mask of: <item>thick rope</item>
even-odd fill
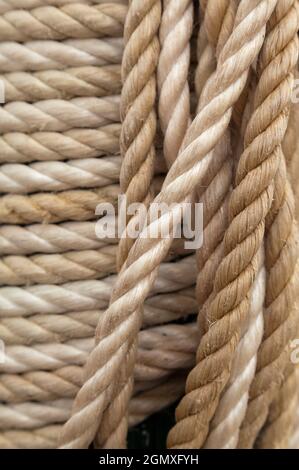
[[[161,18],[161,0],[148,0],[141,2],[137,0],[131,0],[125,22],[124,35],[125,46],[122,63],[122,74],[123,84],[120,107],[122,126],[120,141],[120,146],[123,159],[120,176],[120,186],[127,199],[125,204],[142,203],[147,206],[152,198],[151,183],[154,171],[155,150],[154,141],[156,133],[156,114],[155,110],[156,92],[156,69],[160,52],[158,37],[158,30]],[[120,389],[117,383],[113,385],[109,407],[104,415],[96,437],[95,447],[119,448],[126,447],[127,421],[127,409],[133,387],[133,374],[134,356],[130,353],[127,357],[128,361],[123,365],[124,373],[119,377]],[[124,264],[133,241],[128,235],[128,227],[140,221],[140,214],[130,218],[126,217],[127,226],[119,241],[117,266],[120,270]],[[132,341],[130,347],[133,352],[137,347],[137,335]]]
[[[250,300],[250,312],[247,325],[234,356],[232,365],[230,378],[224,390],[214,417],[211,423],[209,434],[204,446],[206,448],[222,449],[229,448],[233,449],[237,447],[240,427],[245,415],[249,396],[249,389],[255,373],[257,358],[257,352],[261,342],[263,333],[263,305],[265,294],[265,268],[261,267],[252,289]],[[263,265],[263,255],[262,260]]]
[[[119,94],[121,90],[120,65],[105,65],[101,67],[88,66],[84,67],[75,67],[62,70],[48,70],[34,73],[22,72],[16,72],[0,75],[2,81],[5,89],[5,102],[20,101],[34,102],[42,100],[57,99],[69,99],[80,96],[91,96],[100,97]]]
[[[82,309],[89,310],[100,308],[106,308],[108,302],[115,276],[110,276],[100,280],[76,281],[58,285],[37,285],[26,287],[0,287],[0,294],[1,307],[0,318],[8,316],[28,316],[36,313],[55,314],[70,311],[78,311]],[[179,263],[165,263],[161,266],[160,275],[157,279],[155,286],[151,292],[156,294],[166,292],[174,292],[177,290],[194,285],[195,279],[195,259],[186,257],[182,259]]]
[[[83,127],[94,128],[113,123],[119,122],[119,96],[110,96],[101,98],[91,97],[79,97],[68,101],[60,100],[47,100],[34,103],[16,102],[9,103],[0,108],[0,132],[3,134],[12,132],[29,133],[40,131],[58,132]]]
[[[170,167],[177,156],[188,126],[190,118],[190,94],[188,82],[188,78],[190,62],[190,42],[193,26],[193,6],[191,0],[185,0],[178,2],[175,0],[164,0],[163,5],[163,13],[159,32],[161,45],[161,50],[158,67],[159,107],[159,114],[161,127],[164,135],[163,147],[165,159]]]
[[[246,84],[248,69],[256,57],[263,43],[266,23],[275,6],[276,1],[250,2],[243,0],[239,7],[236,27],[219,57],[216,73],[207,84],[200,110],[187,132],[182,150],[167,175],[162,191],[154,202],[177,203],[162,220],[169,229],[169,217],[173,218],[173,224],[179,223],[181,216],[178,212],[180,205],[204,178],[211,158],[210,150],[215,146],[225,131],[230,121],[232,108]],[[146,227],[143,233],[131,250],[125,270],[119,275],[111,305],[102,319],[97,332],[98,343],[89,357],[86,366],[86,381],[75,399],[72,418],[66,423],[61,439],[62,447],[87,447],[92,440],[102,419],[102,415],[108,404],[108,399],[112,381],[115,386],[122,364],[128,353],[128,345],[140,326],[140,308],[157,274],[157,268],[170,247],[171,239],[145,239],[141,237],[147,233]],[[210,405],[218,401],[220,390],[211,404],[211,394],[207,393]],[[191,425],[192,431],[199,431]],[[205,357],[202,361],[210,361]],[[208,421],[212,418],[205,416]]]
[[[5,133],[0,136],[0,163],[12,162],[23,163],[34,161],[47,161],[83,158],[99,157],[104,155],[115,154],[119,153],[119,145],[120,123],[115,123],[99,127],[101,128],[89,129],[79,128],[60,133],[51,131],[38,131],[30,134],[26,134],[17,132]]]
[[[121,35],[127,8],[123,4],[111,3],[107,0],[106,4],[94,5],[85,5],[81,3],[70,4],[58,8],[54,6],[44,6],[31,10],[17,10],[4,13],[0,16],[0,41],[8,41],[25,42],[32,39],[41,39],[62,40],[68,38],[78,38],[78,39],[103,37],[108,35],[112,37]]]
[[[6,193],[11,193],[26,194],[39,191],[59,191],[77,188],[91,188],[95,187],[99,188],[118,182],[120,170],[120,157],[103,157],[100,161],[96,158],[90,159],[84,159],[70,160],[66,162],[36,162],[29,165],[10,163],[4,164],[0,166],[0,184],[1,192]]]
[[[265,240],[266,266],[268,275],[266,292],[264,324],[265,328],[263,341],[259,350],[256,376],[252,384],[250,392],[250,398],[245,419],[243,423],[240,436],[239,447],[252,447],[257,436],[266,419],[270,405],[283,377],[282,373],[289,360],[287,352],[289,341],[296,331],[297,315],[295,305],[297,280],[295,271],[298,254],[297,241],[297,229],[294,216],[294,203],[292,191],[287,177],[284,157],[280,143],[277,141],[276,153],[279,159],[279,167],[275,179],[273,204],[267,220],[267,232]],[[258,87],[257,100],[265,103],[265,109],[269,108],[269,118],[264,113],[263,122],[263,127],[270,124],[281,121],[280,128],[284,134],[287,124],[288,108],[291,98],[293,83],[293,77],[292,72],[298,57],[298,41],[297,36],[298,20],[293,0],[287,0],[278,3],[270,22],[270,27],[261,56],[260,65],[262,72]],[[282,62],[286,67],[281,67]],[[281,433],[285,432],[281,427]]]
[[[15,42],[0,42],[0,73],[21,71],[22,72],[30,71],[30,72],[46,70],[63,70],[72,67],[109,65],[121,63],[123,48],[123,40],[120,38],[107,38],[103,39],[71,39],[59,42],[47,40],[37,41],[32,41],[22,44]]]
[[[213,298],[209,306],[207,320],[210,327],[202,339],[198,351],[198,364],[188,377],[186,388],[187,395],[181,402],[177,409],[177,424],[170,432],[168,442],[171,447],[201,447],[209,429],[206,420],[212,418],[218,404],[218,399],[229,379],[232,365],[232,357],[235,353],[249,308],[248,293],[257,270],[256,255],[262,243],[263,237],[263,220],[270,204],[271,194],[263,193],[263,187],[255,189],[255,195],[251,195],[251,200],[246,200],[250,178],[242,168],[250,154],[251,142],[248,138],[247,143],[249,147],[242,156],[237,172],[237,188],[233,190],[230,200],[230,216],[231,224],[227,230],[224,242],[224,253],[225,257],[221,262],[216,273]],[[260,200],[259,214],[255,219],[250,206],[256,198]],[[251,244],[251,250],[247,249],[247,258],[243,253],[243,259],[238,260],[238,250]],[[242,419],[242,413],[240,409],[240,414],[233,424],[233,434],[237,431]],[[242,224],[241,217],[253,219],[251,224]],[[273,164],[272,175],[269,171],[270,183],[273,178],[277,167]],[[245,390],[251,382],[245,380]],[[242,231],[237,227],[239,223],[244,226]],[[241,279],[244,287],[240,293],[240,285]],[[204,395],[200,404],[200,391]],[[211,395],[216,399],[210,400]],[[255,344],[255,351],[259,345]],[[204,361],[207,367],[204,370]],[[251,168],[249,163],[246,168]],[[207,405],[205,409],[203,403]]]

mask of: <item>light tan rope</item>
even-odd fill
[[[165,159],[170,167],[177,156],[188,126],[190,118],[190,94],[188,82],[188,77],[190,62],[190,38],[192,33],[193,23],[193,6],[191,0],[182,0],[180,3],[175,0],[164,0],[163,5],[163,11],[159,33],[161,45],[161,50],[158,67],[159,109],[160,124],[164,135],[163,147]]]
[[[53,223],[65,221],[81,221],[95,219],[95,210],[97,206],[102,203],[109,203],[116,205],[119,192],[119,186],[115,184],[96,189],[86,190],[71,190],[54,193],[37,193],[30,195],[26,195],[8,194],[0,197],[0,223],[11,224]]]
[[[71,39],[59,42],[47,40],[39,41],[32,41],[22,44],[15,42],[0,42],[0,69],[1,73],[5,72],[30,71],[39,71],[52,69],[59,70],[63,70],[70,67],[93,66],[99,66],[109,64],[120,64],[123,51],[123,42],[122,38],[106,38],[104,39]]]
[[[5,133],[0,136],[0,163],[14,162],[21,163],[36,161],[48,161],[69,159],[98,157],[108,154],[115,154],[119,152],[119,145],[120,123],[115,123],[92,129],[72,129],[63,133],[39,131],[29,134],[25,134],[17,132]]]
[[[108,36],[116,36],[122,35],[123,25],[127,9],[125,5],[115,3],[111,3],[107,0],[106,4],[94,5],[85,5],[80,2],[63,6],[60,8],[53,6],[43,6],[30,10],[23,11],[17,10],[4,13],[0,16],[0,41],[10,41],[25,42],[31,39],[46,39],[62,40],[66,38],[94,38]]]
[[[33,102],[42,100],[57,99],[69,99],[80,96],[91,96],[100,97],[119,94],[121,90],[120,69],[120,65],[105,65],[101,67],[88,66],[84,67],[75,67],[62,70],[48,70],[34,73],[22,72],[15,72],[0,75],[5,91],[5,102],[18,101],[24,101]]]
[[[0,165],[0,188],[3,193],[27,194],[38,191],[58,191],[67,190],[75,188],[91,188],[95,187],[100,188],[118,182],[120,170],[120,157],[103,157],[100,161],[96,158],[90,159],[82,159],[70,160],[66,162],[36,162],[28,165],[13,163]]]
[[[156,114],[155,110],[156,92],[156,69],[160,50],[158,38],[158,30],[161,18],[161,0],[148,0],[141,2],[137,0],[130,0],[124,31],[125,46],[122,63],[122,74],[123,84],[120,107],[122,126],[120,141],[120,146],[123,159],[120,176],[120,187],[126,198],[127,207],[133,203],[142,203],[147,206],[152,198],[151,182],[153,178],[155,155]],[[127,361],[123,366],[128,376],[119,376],[120,388],[117,383],[113,385],[108,409],[104,415],[97,434],[95,443],[96,447],[119,448],[126,447],[127,421],[127,409],[133,386],[133,377],[132,370],[134,363],[134,354],[130,353],[127,357]],[[126,213],[126,220],[127,226],[122,234],[119,242],[117,266],[121,269],[127,258],[128,253],[133,242],[128,234],[128,227],[140,221],[140,215],[129,217]],[[137,335],[129,346],[133,352],[137,347]]]
[[[279,159],[279,166],[275,179],[273,204],[267,219],[267,231],[265,241],[266,265],[268,275],[266,293],[264,322],[265,330],[262,344],[259,350],[256,375],[250,390],[250,398],[245,419],[241,429],[239,447],[252,447],[259,431],[264,424],[266,420],[270,405],[283,377],[283,371],[289,360],[287,352],[289,341],[296,331],[297,315],[295,304],[297,284],[295,269],[298,255],[297,242],[298,235],[294,217],[294,203],[292,191],[287,176],[284,157],[280,143],[277,141],[276,154]],[[291,98],[293,83],[293,70],[298,58],[298,41],[297,37],[298,21],[297,15],[293,0],[286,0],[278,3],[270,22],[270,28],[261,54],[260,65],[262,71],[258,87],[257,100],[270,107],[270,97],[273,103],[268,117],[261,115],[263,129],[271,123],[276,125],[274,119],[280,124],[279,131],[283,137],[287,126],[288,108]],[[282,71],[280,66],[283,59],[286,64]],[[280,432],[284,434],[282,427]]]
[[[112,379],[115,385],[121,365],[128,353],[127,343],[134,335],[140,324],[139,308],[147,294],[156,275],[157,267],[167,252],[171,242],[167,239],[144,240],[140,238],[131,250],[126,268],[119,276],[114,293],[113,302],[102,318],[97,332],[98,344],[89,357],[86,366],[86,381],[75,399],[73,415],[66,425],[61,439],[62,447],[86,447],[92,440],[106,408]],[[231,116],[231,108],[238,98],[246,82],[248,69],[262,46],[266,23],[277,2],[264,1],[257,4],[243,0],[239,7],[238,26],[231,35],[219,58],[216,74],[207,84],[204,101],[200,110],[187,132],[183,148],[167,175],[162,192],[156,199],[156,203],[162,200],[167,203],[184,201],[204,177],[209,163],[210,151],[217,142],[227,127]],[[170,214],[175,213],[174,224],[181,219],[173,208]],[[83,413],[86,425],[83,432],[81,425]],[[213,126],[213,133],[206,131]],[[91,385],[93,390],[92,396],[89,394]],[[189,429],[197,431],[192,425]],[[105,348],[109,344],[109,352]],[[221,95],[225,100],[218,99]],[[229,60],[233,54],[234,60]],[[127,325],[122,329],[121,324]]]
[[[94,128],[112,123],[119,122],[119,96],[110,96],[101,98],[91,97],[79,97],[68,101],[60,100],[47,100],[34,103],[16,102],[9,103],[0,108],[0,132],[3,134],[11,132],[16,132],[29,133],[38,131],[63,132],[75,128],[85,127]]]

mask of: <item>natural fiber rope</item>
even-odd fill
[[[68,101],[60,100],[46,100],[33,103],[17,102],[9,103],[0,108],[0,132],[3,134],[11,132],[31,133],[39,131],[62,132],[81,127],[96,128],[119,121],[119,96],[110,96],[101,98],[91,97],[79,97]]]
[[[101,67],[90,66],[69,68],[64,70],[48,70],[34,73],[22,72],[16,72],[0,75],[3,84],[5,89],[5,102],[20,101],[34,102],[36,101],[54,99],[70,99],[76,97],[91,96],[100,97],[119,94],[121,90],[120,69],[120,65],[105,65]]]
[[[21,9],[26,10],[30,10],[34,8],[41,7],[46,5],[50,5],[58,7],[62,7],[62,6],[71,4],[78,3],[78,0],[0,0],[0,14],[2,14],[12,10],[16,10]],[[107,1],[110,3],[117,3],[126,5],[127,1],[128,0],[96,0],[97,4],[107,3]],[[86,5],[94,3],[94,0],[80,0],[80,3]]]
[[[158,265],[165,255],[171,242],[167,239],[144,240],[141,237],[131,250],[126,268],[119,277],[112,304],[101,321],[101,329],[97,331],[97,336],[100,341],[89,357],[86,366],[86,375],[88,379],[81,389],[74,402],[74,413],[64,428],[64,432],[61,441],[63,447],[85,447],[90,443],[96,433],[96,424],[100,423],[102,414],[106,407],[111,380],[116,381],[120,367],[128,352],[126,341],[133,337],[139,324],[139,307],[146,296],[155,277]],[[266,23],[277,2],[262,1],[257,5],[244,0],[240,3],[238,19],[239,23],[220,55],[216,73],[207,85],[202,107],[187,132],[184,147],[167,175],[162,193],[156,198],[156,202],[162,199],[166,203],[184,201],[200,182],[199,176],[204,177],[209,161],[209,151],[216,144],[228,125],[231,115],[231,108],[239,96],[246,82],[248,68],[256,56],[262,45]],[[170,212],[175,214],[174,223],[180,220],[173,208]],[[121,330],[119,325],[126,321],[126,328]],[[212,127],[214,122],[213,133],[203,132]],[[104,347],[109,344],[109,356],[105,352]],[[171,190],[175,185],[176,178],[179,182],[175,191]],[[83,413],[85,422],[84,431],[82,429],[82,419]],[[91,384],[93,391],[92,397],[89,392]],[[222,95],[225,100],[215,99]],[[106,374],[102,375],[104,363]],[[233,63],[229,58],[234,53]],[[208,135],[210,140],[202,139]],[[201,158],[208,155],[207,159],[201,160]],[[225,89],[230,91],[224,95]],[[117,317],[112,313],[117,311]],[[109,327],[106,323],[109,317]]]
[[[22,71],[23,72],[29,71],[56,70],[63,70],[70,67],[93,66],[100,66],[108,64],[120,64],[123,51],[123,42],[121,38],[106,38],[104,39],[71,39],[59,42],[47,40],[39,41],[32,41],[22,44],[15,42],[0,42],[0,69],[1,73]]]
[[[52,223],[66,221],[81,221],[95,219],[95,210],[97,206],[102,203],[111,203],[116,206],[119,190],[119,186],[115,184],[96,189],[88,190],[72,190],[55,193],[37,193],[30,195],[26,195],[8,194],[0,197],[0,223],[13,224]]]
[[[174,377],[168,378],[166,382],[158,385],[151,389],[137,394],[131,399],[130,406],[129,422],[130,426],[134,426],[142,421],[152,414],[166,407],[176,401],[178,397],[182,394],[184,386],[184,375],[175,375]],[[46,427],[29,430],[20,429],[16,430],[3,430],[0,434],[0,446],[2,449],[9,448],[56,448],[58,437],[61,432],[61,425],[52,425]]]
[[[120,123],[115,123],[92,129],[72,129],[63,133],[39,131],[29,134],[25,134],[17,132],[6,133],[0,136],[0,163],[12,162],[23,163],[34,161],[47,161],[68,159],[97,157],[108,154],[115,154],[119,152],[119,143]]]
[[[108,245],[117,243],[117,238],[97,238],[96,231],[96,221],[90,222],[66,222],[58,225],[52,224],[36,224],[23,226],[11,225],[4,225],[0,226],[0,255],[24,255],[48,253],[54,254],[63,253],[70,251],[89,250],[99,249]]]
[[[16,10],[4,13],[0,17],[0,41],[10,41],[25,42],[31,39],[46,39],[62,40],[68,38],[94,38],[106,36],[116,36],[122,35],[123,25],[127,9],[125,5],[115,3],[111,3],[107,0],[106,4],[94,5],[85,5],[81,3],[76,3],[63,6],[59,8],[52,6],[44,6],[31,10],[24,11],[20,10]]]
[[[237,447],[240,427],[245,415],[247,406],[250,385],[253,379],[255,373],[257,357],[257,352],[261,342],[263,333],[263,305],[265,293],[265,269],[261,267],[258,275],[252,289],[250,301],[250,312],[248,320],[248,325],[245,330],[235,353],[232,365],[230,378],[225,388],[210,427],[210,431],[204,447],[217,449],[229,448],[233,449]]]
[[[192,0],[185,0],[178,2],[175,0],[164,0],[163,5],[163,11],[159,33],[161,45],[161,50],[158,67],[159,107],[160,124],[164,135],[163,147],[165,159],[170,167],[177,156],[188,126],[190,118],[190,94],[188,82],[188,77],[190,62],[190,42],[193,26],[193,9]]]
[[[120,187],[126,198],[126,204],[142,203],[147,206],[152,198],[151,183],[154,173],[156,122],[155,104],[156,98],[156,70],[159,54],[158,30],[161,17],[161,0],[148,0],[141,2],[137,0],[130,0],[124,30],[124,39],[125,45],[122,62],[122,74],[123,84],[120,109],[122,124],[120,146],[123,159],[120,176]],[[127,421],[127,409],[133,387],[133,376],[134,354],[128,354],[128,362],[122,365],[127,375],[119,378],[120,388],[117,383],[113,385],[108,409],[104,414],[97,434],[95,443],[95,447],[118,448],[126,447]],[[130,225],[141,220],[139,214],[130,218],[126,217],[127,225],[119,241],[117,266],[121,269],[127,258],[128,253],[133,242],[127,232]],[[137,335],[129,346],[133,352],[137,347]]]
[[[10,163],[0,165],[0,184],[1,192],[5,193],[26,194],[38,191],[58,191],[67,190],[75,188],[91,188],[95,187],[100,188],[118,182],[120,170],[120,157],[103,157],[100,161],[96,158],[90,159],[84,159],[70,160],[66,162],[36,162],[29,165]]]
[[[265,328],[263,341],[259,350],[256,376],[252,384],[250,392],[250,398],[245,419],[241,429],[239,447],[251,447],[266,419],[270,404],[273,399],[282,378],[282,372],[289,359],[286,354],[286,348],[296,329],[297,314],[294,308],[296,287],[295,270],[297,259],[297,230],[295,225],[293,196],[287,177],[283,152],[279,141],[277,141],[276,154],[279,159],[279,167],[275,179],[273,204],[267,220],[267,233],[265,241],[266,259],[266,265],[268,276],[266,294],[264,323]],[[261,116],[263,120],[261,125],[264,129],[272,123],[281,121],[280,130],[283,136],[287,126],[288,106],[290,102],[293,85],[292,72],[298,57],[298,41],[297,36],[298,20],[293,0],[286,0],[278,3],[270,22],[271,29],[266,38],[260,61],[260,66],[262,71],[257,92],[257,99],[266,105],[270,98],[277,104],[275,108],[271,105],[271,117]],[[283,70],[279,69],[283,56],[286,65]],[[280,429],[283,434],[285,429]]]
[[[247,296],[256,272],[256,254],[261,245],[263,236],[263,230],[259,233],[259,220],[255,221],[251,214],[250,203],[254,201],[256,197],[261,199],[259,210],[262,213],[257,216],[263,218],[263,211],[267,206],[267,194],[262,194],[263,188],[255,188],[256,196],[250,195],[251,200],[246,201],[245,196],[249,192],[246,188],[250,181],[242,167],[250,168],[250,164],[245,164],[247,157],[245,152],[241,158],[241,162],[238,166],[237,181],[237,188],[233,190],[230,200],[230,217],[231,223],[226,233],[224,241],[224,258],[217,270],[214,287],[214,297],[211,302],[208,311],[208,322],[210,326],[200,343],[198,353],[198,364],[190,374],[187,380],[186,395],[178,407],[176,413],[178,424],[170,431],[168,442],[171,447],[201,447],[208,433],[208,423],[215,413],[219,398],[230,377],[233,356],[237,347],[249,307]],[[247,207],[247,220],[250,216],[253,222],[246,224],[242,224],[242,217],[246,218],[245,211]],[[242,258],[238,259],[238,252],[242,245],[243,251]],[[247,139],[247,145],[251,142]],[[273,177],[270,172],[269,177]]]
[[[26,287],[0,287],[0,300],[1,304],[0,319],[9,316],[28,316],[37,313],[61,313],[69,311],[78,311],[82,309],[90,310],[88,309],[106,308],[108,302],[115,276],[110,276],[101,280],[77,281],[59,285],[37,285]],[[176,290],[194,285],[195,279],[195,265],[194,258],[183,258],[180,263],[166,263],[161,266],[160,275],[157,279],[155,286],[151,292],[153,293],[172,292]]]

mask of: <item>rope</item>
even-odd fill
[[[115,384],[122,364],[128,353],[128,342],[135,336],[140,324],[140,312],[139,308],[147,294],[156,275],[157,268],[164,257],[171,243],[170,239],[142,239],[147,230],[146,228],[131,250],[126,267],[119,276],[114,291],[113,301],[109,308],[101,319],[100,327],[97,331],[98,343],[86,363],[86,381],[75,399],[72,417],[65,425],[61,440],[62,447],[87,447],[94,437],[108,403],[108,397],[111,390],[111,383]],[[169,171],[164,183],[162,191],[154,202],[178,203],[169,212],[173,217],[174,224],[181,220],[177,213],[179,206],[203,179],[211,157],[209,151],[214,147],[229,124],[232,106],[238,98],[246,83],[248,70],[262,46],[266,23],[277,2],[262,1],[257,4],[243,0],[239,7],[238,25],[230,37],[219,57],[216,73],[206,86],[202,106],[187,132],[182,150]],[[169,222],[168,217],[163,216],[164,223]],[[85,424],[83,431],[82,426],[83,415]],[[197,428],[190,426],[191,431]],[[209,361],[206,354],[204,360]],[[211,394],[208,394],[210,403]],[[213,127],[213,132],[208,132]]]
[[[0,41],[10,41],[25,42],[31,39],[42,39],[46,38],[56,40],[62,40],[66,38],[93,38],[102,37],[107,35],[116,37],[122,34],[123,27],[126,11],[126,7],[121,4],[111,3],[107,0],[107,3],[98,5],[71,4],[63,6],[59,8],[52,6],[44,6],[31,10],[17,10],[3,13],[0,18]]]

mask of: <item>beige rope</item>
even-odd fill
[[[71,39],[59,42],[47,40],[39,41],[30,41],[24,44],[13,42],[0,42],[0,72],[32,71],[53,70],[63,70],[70,67],[93,66],[99,66],[109,64],[120,64],[123,50],[123,42],[121,38],[106,38],[104,39]]]
[[[134,372],[135,378],[141,381],[157,380],[177,369],[186,369],[192,367],[194,360],[194,354],[197,338],[196,324],[184,325],[178,325],[170,324],[143,330],[138,337],[138,358]],[[27,347],[22,344],[6,346],[6,362],[0,365],[1,372],[8,374],[19,374],[32,371],[47,370],[53,370],[71,365],[84,365],[88,352],[92,349],[93,343],[92,337],[86,338],[71,339],[64,343],[38,343]]]
[[[105,203],[109,203],[116,205],[119,192],[119,186],[115,184],[96,189],[88,190],[71,190],[58,193],[37,193],[30,195],[24,195],[10,194],[0,197],[0,223],[15,224],[48,223],[52,223],[69,220],[82,221],[95,218],[95,210],[98,204]]]
[[[0,15],[8,11],[21,9],[28,10],[46,5],[50,5],[58,7],[75,3],[78,3],[78,0],[0,0]],[[128,0],[95,0],[97,4],[107,3],[109,1],[109,3],[113,3],[126,4]],[[86,5],[90,4],[95,3],[94,0],[80,0],[80,3]]]
[[[193,6],[191,0],[182,0],[180,3],[175,0],[164,0],[163,5],[163,13],[159,32],[162,49],[160,54],[158,68],[159,104],[159,114],[161,126],[164,136],[163,148],[165,157],[169,167],[170,167],[177,156],[188,126],[190,118],[190,95],[188,81],[188,77],[190,61],[190,38],[192,33],[193,23]]]
[[[126,268],[119,276],[114,293],[114,301],[101,319],[100,326],[97,332],[99,343],[90,355],[86,365],[86,381],[75,399],[73,415],[64,428],[61,442],[63,447],[86,447],[93,439],[107,404],[111,383],[116,384],[119,370],[128,352],[126,341],[133,337],[140,322],[139,309],[154,280],[158,267],[172,241],[168,239],[145,239],[140,238],[131,250]],[[228,125],[231,115],[231,108],[239,96],[246,82],[248,68],[262,46],[266,23],[277,2],[262,1],[257,4],[243,0],[238,10],[240,23],[233,33],[220,55],[216,73],[207,85],[202,107],[187,132],[184,147],[168,173],[161,194],[154,200],[168,203],[184,201],[201,181],[209,164],[210,150],[216,144]],[[175,215],[173,223],[177,223],[180,219],[176,212],[180,206],[176,204],[176,209],[172,209],[169,214]],[[81,424],[83,414],[86,425],[83,432]],[[232,53],[235,60],[229,60]],[[213,132],[206,131],[213,126]],[[124,321],[126,328],[120,328]],[[217,99],[222,95],[226,100]],[[190,425],[192,432],[197,429]],[[105,345],[110,346],[105,352]],[[164,223],[168,222],[164,216]]]
[[[137,394],[132,399],[130,403],[130,409],[129,422],[130,426],[134,426],[142,421],[152,414],[170,405],[180,397],[183,391],[184,385],[184,376],[180,375],[171,377],[164,383],[157,385],[153,388]],[[58,437],[61,432],[61,425],[52,425],[41,428],[37,428],[33,430],[26,430],[22,429],[14,430],[3,430],[0,434],[0,449],[13,448],[56,448]]]
[[[68,159],[97,157],[108,154],[115,154],[119,152],[119,145],[120,123],[106,125],[95,129],[72,129],[63,133],[39,131],[28,135],[16,132],[6,133],[0,136],[0,163],[13,162],[23,163],[34,161],[47,161]]]
[[[101,97],[100,98],[92,97],[79,97],[68,101],[60,100],[48,100],[37,102],[33,104],[22,102],[17,102],[9,103],[0,108],[0,132],[4,134],[11,132],[20,132],[27,133],[39,131],[48,131],[53,132],[67,131],[73,128],[78,128],[83,127],[94,128],[119,121],[119,96]]]
[[[247,295],[256,271],[256,254],[262,242],[263,232],[258,233],[260,228],[257,222],[257,230],[254,230],[256,222],[252,219],[252,223],[241,223],[244,210],[244,219],[250,217],[250,201],[241,195],[243,191],[247,193],[246,187],[248,179],[246,173],[241,167],[245,165],[248,172],[248,165],[242,163],[243,156],[244,163],[248,156],[244,152],[239,165],[237,177],[237,182],[240,186],[233,190],[230,200],[230,216],[231,224],[226,233],[224,241],[224,258],[218,267],[214,283],[214,297],[209,305],[207,321],[209,328],[200,343],[197,355],[198,364],[188,376],[186,388],[186,395],[177,408],[176,416],[178,423],[170,432],[168,442],[170,447],[196,448],[201,447],[209,431],[209,422],[215,413],[221,393],[229,380],[232,364],[232,357],[235,353],[249,308]],[[231,423],[233,435],[237,431],[242,419],[241,409],[236,409],[234,419]],[[252,370],[247,383],[243,376],[244,392],[251,382]],[[259,209],[267,207],[267,195],[261,203]],[[243,248],[242,260],[237,255],[242,246]],[[238,8],[235,27],[238,27],[238,20],[239,10]],[[255,352],[250,354],[255,354],[258,346],[255,342]],[[252,246],[247,249],[246,240],[247,236],[247,244]],[[258,193],[257,198],[264,195]],[[249,213],[245,214],[246,206]],[[275,175],[275,166],[272,171]],[[252,235],[253,241],[250,241]]]
[[[118,182],[120,169],[120,157],[103,157],[100,161],[96,158],[90,159],[84,159],[70,160],[66,162],[37,162],[30,165],[24,165],[15,163],[11,164],[4,164],[0,166],[0,185],[2,193],[30,193],[38,191],[59,191],[77,188],[82,188],[103,187]]]
[[[60,8],[52,6],[44,6],[31,10],[22,11],[18,10],[7,12],[1,15],[0,20],[0,41],[10,41],[25,42],[31,39],[48,39],[61,40],[67,38],[90,38],[108,36],[117,36],[121,35],[126,12],[126,7],[121,4],[111,3],[107,0],[107,3],[98,5],[86,5],[78,3],[74,4],[66,5]]]
[[[123,161],[120,176],[120,186],[127,199],[127,205],[134,203],[143,203],[147,205],[152,198],[151,185],[154,169],[155,151],[154,142],[156,131],[156,115],[155,111],[156,89],[156,80],[155,76],[159,53],[158,29],[160,24],[161,12],[161,0],[148,0],[141,2],[137,0],[130,0],[124,31],[125,46],[122,63],[122,74],[123,84],[120,109],[121,113],[122,126],[120,145]],[[130,353],[127,357],[127,362],[122,366],[128,372],[126,377],[120,377],[121,388],[119,389],[117,384],[113,384],[110,400],[111,404],[103,418],[97,437],[97,447],[118,448],[125,447],[128,423],[127,418],[127,409],[133,386],[133,379],[132,370],[134,363],[134,354]],[[126,260],[132,241],[127,233],[128,226],[141,218],[137,215],[126,220],[127,226],[120,239],[119,244],[117,265],[120,270]],[[137,347],[137,337],[132,339],[130,347],[134,352]]]
[[[297,242],[298,236],[294,216],[294,203],[292,191],[287,177],[284,156],[279,141],[275,152],[279,159],[279,166],[275,179],[275,192],[272,207],[267,219],[267,232],[265,240],[266,260],[266,265],[268,276],[266,293],[264,322],[265,328],[263,341],[259,350],[256,376],[252,384],[250,392],[250,398],[245,419],[241,430],[239,447],[252,447],[257,436],[266,420],[270,405],[283,377],[283,371],[289,360],[287,352],[288,344],[297,330],[297,314],[295,304],[297,284],[295,269],[298,256]],[[287,126],[288,108],[291,98],[293,83],[293,77],[292,73],[298,57],[298,41],[297,37],[298,19],[293,0],[287,0],[278,3],[270,22],[270,27],[261,56],[261,64],[262,72],[258,89],[257,99],[260,103],[264,101],[266,107],[269,96],[277,106],[271,106],[271,116],[261,115],[263,128],[273,122],[274,116],[277,123],[281,121],[279,129],[283,136]],[[286,65],[282,71],[280,67],[282,58]],[[289,396],[290,407],[292,400]],[[283,427],[280,432],[284,435]],[[279,434],[277,429],[274,434]]]
[[[98,238],[96,234],[96,222],[66,222],[58,225],[52,224],[36,224],[24,226],[10,225],[4,225],[0,226],[0,255],[25,255],[35,253],[50,253],[55,254],[67,252],[72,250],[76,251],[83,250],[95,250],[117,242],[117,238]]]
[[[263,331],[263,305],[265,293],[265,269],[261,267],[252,289],[250,303],[250,313],[247,326],[239,343],[234,356],[229,380],[225,388],[210,427],[210,431],[204,447],[218,449],[237,447],[240,427],[245,415],[247,406],[250,385],[255,374],[257,357],[257,351],[262,339]]]
[[[104,312],[101,310],[92,310],[84,311],[81,310],[73,312],[66,312],[62,315],[58,314],[38,314],[27,317],[5,317],[0,319],[0,325],[1,337],[6,345],[21,344],[30,345],[36,343],[54,342],[57,341],[62,342],[67,340],[91,337],[93,333],[99,317]],[[196,306],[193,289],[191,288],[185,288],[178,291],[174,291],[170,296],[168,292],[154,295],[148,299],[145,305],[143,327],[147,328],[172,321],[176,321],[184,319],[195,312]]]
[[[55,314],[70,311],[78,311],[82,309],[89,310],[100,308],[106,308],[111,292],[111,288],[116,276],[110,276],[101,280],[79,281],[71,282],[60,285],[37,285],[26,287],[0,287],[0,299],[1,305],[0,318],[8,316],[28,316],[35,313]],[[179,263],[165,263],[161,266],[160,275],[157,279],[155,286],[151,292],[154,293],[171,292],[186,287],[194,286],[195,278],[195,262],[194,257],[187,257],[182,259]]]
[[[121,89],[120,70],[120,65],[105,65],[101,67],[90,66],[69,68],[64,70],[48,70],[34,73],[22,72],[16,72],[0,75],[5,91],[5,102],[18,101],[24,101],[33,102],[42,100],[57,99],[69,99],[80,96],[91,96],[100,97],[119,94]]]

